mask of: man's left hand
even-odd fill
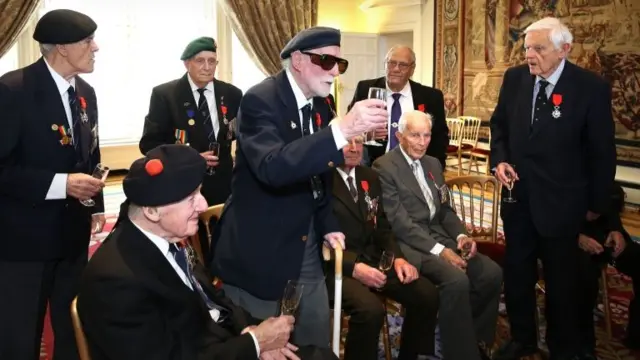
[[[458,241],[457,249],[462,250],[466,248],[468,249],[468,254],[464,254],[464,250],[462,254],[467,256],[462,256],[463,260],[467,260],[473,258],[477,253],[477,246],[475,241],[471,238],[465,235],[466,236],[461,236]]]
[[[103,229],[106,221],[105,218],[104,214],[93,214],[92,216],[91,231],[91,235],[100,233]]]
[[[611,231],[608,236],[605,242],[605,246],[613,247],[614,250],[613,255],[614,258],[619,256],[624,250],[626,246],[625,240],[623,234],[618,231]]]
[[[400,282],[404,284],[408,284],[414,281],[418,278],[418,272],[416,268],[405,260],[406,259],[398,258],[394,262],[394,268]]]
[[[288,342],[287,345],[281,349],[277,349],[261,353],[259,359],[262,360],[301,360],[295,353],[298,349],[296,346]]]
[[[344,251],[345,247],[345,235],[341,232],[331,232],[333,233],[329,233],[324,236],[324,241],[325,245],[329,247],[334,249],[338,246],[340,246]]]

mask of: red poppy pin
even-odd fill
[[[361,185],[363,189],[365,192],[369,192],[369,185],[367,181],[366,180],[362,180],[364,181],[361,181]]]
[[[79,100],[80,106],[82,110],[86,110],[87,106],[87,104],[85,98],[81,96],[80,98],[79,96]]]
[[[422,112],[425,112],[425,104],[419,104],[418,106],[418,110]]]
[[[317,128],[320,128],[321,127],[322,121],[321,117],[319,113],[314,114],[316,115],[316,124]]]
[[[227,113],[227,106],[223,105],[221,107],[221,111],[223,115],[226,115]]]

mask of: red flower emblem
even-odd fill
[[[222,105],[221,108],[222,114],[225,115],[227,114],[227,107],[224,105]]]
[[[316,115],[316,125],[319,129],[322,123],[322,120],[320,114],[318,113],[314,114]]]
[[[87,105],[86,101],[84,97],[79,97],[80,106],[82,110],[86,110],[87,106]]]
[[[365,192],[369,192],[369,185],[367,181],[366,180],[362,180],[364,181],[361,181],[361,185],[363,189]]]
[[[422,112],[425,112],[425,104],[419,104],[418,106],[418,110]]]
[[[552,101],[554,105],[555,106],[559,106],[562,102],[562,95],[560,94],[552,94]]]

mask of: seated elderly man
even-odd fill
[[[130,360],[149,359],[183,360],[208,359],[336,359],[331,352],[308,347],[298,349],[288,341],[295,319],[290,316],[273,317],[259,323],[241,308],[236,306],[220,291],[213,287],[202,264],[198,262],[190,246],[183,245],[183,240],[197,233],[199,214],[207,209],[207,204],[200,191],[206,168],[205,161],[196,150],[187,146],[173,144],[160,146],[148,152],[146,156],[135,161],[123,182],[123,187],[127,200],[121,211],[116,227],[91,259],[82,276],[78,298],[78,309],[93,360]]]
[[[376,172],[367,167],[360,166],[363,155],[363,142],[361,137],[357,137],[348,145],[343,148],[345,163],[333,171],[333,211],[345,236],[346,247],[343,264],[344,268],[342,309],[350,316],[348,334],[346,338],[344,360],[377,359],[378,347],[378,340],[385,314],[382,303],[377,294],[381,294],[397,301],[402,304],[406,311],[405,321],[402,327],[402,340],[398,360],[417,359],[419,354],[430,355],[434,353],[435,330],[438,307],[438,292],[434,285],[427,279],[419,274],[416,268],[407,262],[394,238],[382,204],[382,192],[379,178]],[[334,275],[327,276],[327,284],[331,289],[334,285]],[[389,254],[394,255],[390,262],[381,259],[387,259]]]
[[[501,268],[487,257],[476,253],[476,244],[466,233],[465,227],[448,203],[448,190],[445,185],[442,167],[437,159],[425,154],[431,135],[431,120],[429,115],[419,111],[402,113],[396,135],[401,145],[374,161],[373,167],[379,173],[382,186],[384,207],[392,229],[405,256],[420,272],[438,287],[440,296],[439,319],[444,358],[451,360],[471,360],[488,358],[484,349],[493,343],[498,313],[498,304],[502,278]]]

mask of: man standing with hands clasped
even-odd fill
[[[315,27],[300,31],[280,52],[284,70],[248,90],[241,102],[238,119],[238,146],[232,184],[232,196],[226,204],[216,231],[213,270],[222,280],[227,295],[257,318],[266,318],[278,313],[278,304],[288,280],[296,280],[304,284],[293,337],[296,344],[329,347],[330,321],[328,297],[322,266],[321,249],[323,241],[331,247],[344,247],[344,236],[333,214],[331,198],[331,169],[344,162],[342,150],[351,138],[386,125],[388,114],[383,101],[371,99],[356,103],[347,115],[334,119],[326,98],[336,75],[346,72],[348,61],[340,57],[340,31],[331,28]]]
[[[0,111],[3,127],[0,133],[0,241],[3,250],[0,254],[0,288],[4,292],[0,297],[0,359],[38,360],[45,312],[48,302],[55,341],[53,359],[78,359],[69,308],[76,291],[77,280],[87,261],[90,233],[102,230],[105,216],[91,215],[104,212],[102,190],[104,182],[89,175],[100,161],[96,95],[93,88],[77,75],[94,71],[95,53],[98,49],[93,37],[98,25],[86,15],[71,10],[61,9],[46,13],[38,22],[33,37],[39,44],[42,57],[32,65],[6,74],[0,79]],[[81,201],[94,200],[95,206],[84,206]]]

